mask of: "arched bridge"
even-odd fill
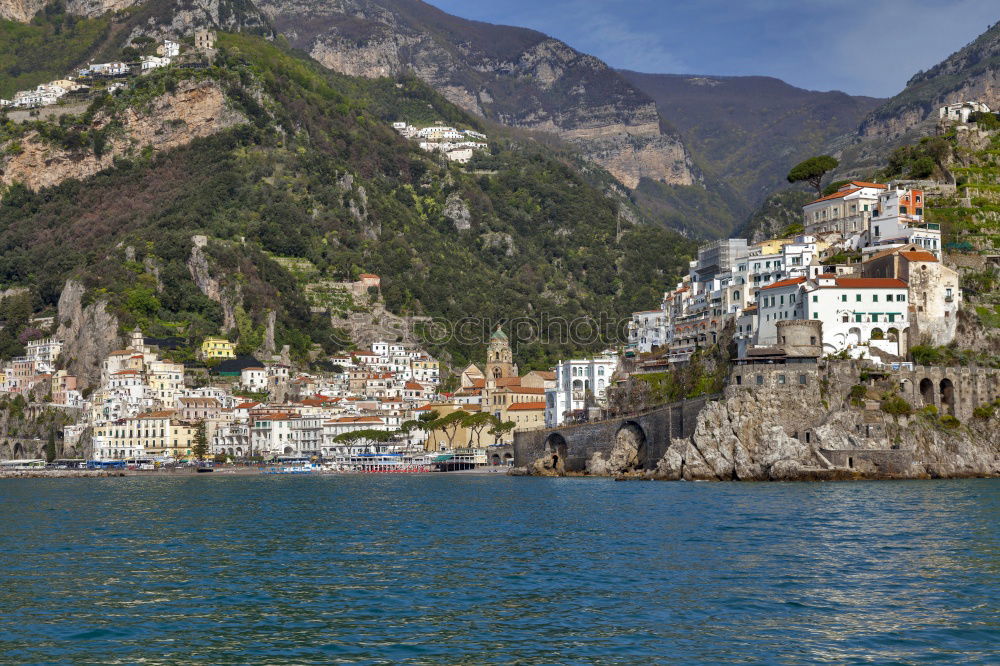
[[[514,437],[514,466],[529,467],[539,458],[550,459],[552,468],[560,472],[583,472],[594,454],[599,452],[608,458],[617,443],[626,442],[628,451],[634,451],[632,465],[636,469],[654,469],[674,438],[691,436],[695,428],[698,415],[708,401],[719,399],[718,394],[669,404],[644,413],[600,421],[516,433]]]

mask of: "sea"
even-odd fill
[[[521,478],[494,474],[134,477],[0,480],[0,663],[146,663],[262,664],[371,663],[993,664],[1000,663],[1000,480],[809,483],[746,483],[624,482],[587,478]]]

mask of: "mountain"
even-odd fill
[[[7,291],[0,301],[0,356],[17,355],[23,334],[33,329],[30,313],[54,316],[54,326],[67,340],[66,363],[82,377],[92,377],[99,358],[136,324],[153,337],[179,336],[186,342],[172,355],[188,361],[203,336],[225,333],[245,351],[275,352],[285,346],[300,365],[350,342],[333,325],[345,315],[374,316],[369,303],[354,300],[337,285],[370,271],[382,276],[377,301],[417,325],[414,334],[448,362],[461,363],[481,354],[479,337],[440,334],[439,326],[490,324],[522,317],[552,324],[605,313],[610,333],[628,313],[656,300],[683,269],[694,246],[688,241],[645,220],[609,173],[560,146],[489,129],[491,150],[466,168],[442,161],[398,136],[388,124],[402,113],[418,123],[439,119],[458,127],[483,130],[487,127],[414,77],[366,79],[336,74],[277,40],[220,32],[212,66],[191,69],[175,66],[145,74],[116,95],[99,95],[84,109],[68,108],[57,121],[27,118],[0,124],[0,280]],[[73,39],[96,35],[83,52],[129,45],[134,16],[151,9],[145,5],[121,16],[75,19]],[[524,367],[544,367],[555,357],[601,347],[605,338],[518,343],[515,351]],[[28,25],[40,30],[51,25],[43,11]],[[8,76],[22,65],[16,59],[0,73]]]
[[[677,185],[690,185],[698,181],[682,142],[657,113],[654,103],[603,62],[536,31],[466,20],[448,14],[418,0],[261,0],[260,7],[292,45],[308,52],[317,60],[335,71],[363,77],[396,76],[410,70],[461,108],[510,126],[550,131],[580,146],[587,156],[603,166],[630,189],[636,187],[642,178]]]
[[[937,120],[937,108],[947,104],[970,100],[985,102],[993,109],[1000,109],[1000,23],[996,23],[973,41],[926,72],[919,72],[908,81],[904,90],[873,110],[860,126],[859,135],[865,138],[893,139],[915,130],[927,134]]]
[[[854,132],[861,120],[881,101],[876,98],[853,96],[840,92],[816,92],[795,87],[775,78],[755,76],[700,76],[642,73],[621,70],[623,77],[654,100],[661,115],[675,126],[707,181],[717,181],[716,190],[729,189],[739,214],[744,216],[778,186],[787,185],[785,177],[790,167],[803,159],[818,153],[834,138]]]

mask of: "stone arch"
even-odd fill
[[[564,473],[565,469],[566,459],[568,455],[568,447],[565,438],[558,433],[552,433],[545,439],[545,452],[551,461],[552,469],[559,473]]]
[[[491,464],[494,466],[499,466],[501,463],[501,459],[499,455],[500,454],[493,454],[491,458]]]
[[[895,342],[899,342],[899,331],[896,327],[891,327],[886,331],[886,336],[889,341]]]
[[[943,378],[939,384],[940,392],[941,413],[947,413],[953,416],[955,415],[955,388],[953,382],[948,378]]]
[[[20,442],[15,441],[12,450],[12,459],[20,459],[22,456],[23,450]]]
[[[503,456],[503,460],[505,464],[509,465],[512,463],[513,459],[513,455],[510,453],[505,453]]]
[[[848,332],[845,342],[847,347],[858,345],[861,341],[861,329],[858,327],[851,327]]]
[[[870,339],[873,340],[881,340],[885,339],[885,333],[880,327],[876,327],[871,330]]]
[[[642,427],[636,421],[625,421],[616,433],[612,456],[621,458],[620,462],[624,467],[634,469],[642,469],[646,467],[647,461],[647,437]]]
[[[919,384],[920,393],[922,397],[923,405],[936,405],[934,386],[933,381],[929,378],[924,377]]]
[[[289,446],[285,446],[283,452],[286,456],[293,453],[293,448]]]

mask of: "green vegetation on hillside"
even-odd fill
[[[40,12],[27,24],[12,21],[0,20],[0,97],[10,98],[15,91],[33,88],[41,83],[63,78],[95,51],[95,47],[107,36],[110,26],[110,18],[86,19],[66,13],[62,3],[52,3]]]
[[[106,296],[126,329],[139,322],[150,336],[185,335],[190,345],[223,327],[222,308],[198,291],[187,265],[193,233],[212,238],[205,252],[225,294],[242,294],[244,324],[230,334],[257,341],[269,310],[277,313],[276,341],[302,359],[314,343],[331,352],[339,345],[326,317],[309,311],[304,274],[297,277],[270,256],[308,260],[315,269],[307,279],[354,279],[364,270],[382,276],[382,293],[390,310],[457,323],[472,316],[494,323],[519,317],[574,319],[607,315],[610,330],[633,309],[645,307],[676,280],[694,246],[688,241],[657,226],[628,224],[619,211],[630,203],[611,194],[611,177],[568,154],[521,140],[492,137],[494,175],[476,175],[402,140],[387,124],[403,109],[424,106],[437,118],[478,128],[478,123],[415,79],[369,81],[335,74],[279,44],[244,35],[220,34],[215,66],[192,75],[172,68],[145,76],[125,95],[96,102],[87,115],[45,128],[62,145],[59,133],[86,132],[94,113],[118,114],[128,107],[139,107],[189,76],[218,80],[231,103],[252,121],[161,155],[142,149],[86,182],[68,181],[35,194],[16,184],[0,200],[0,283],[33,286],[42,306],[54,305],[65,278],[75,275],[86,283],[89,301]],[[543,367],[559,356],[602,348],[607,338],[523,343],[515,349],[522,367]],[[480,356],[484,339],[446,339],[431,349],[461,363]],[[444,214],[447,199],[454,194],[469,206],[471,229],[461,231]],[[92,142],[74,150],[94,151]]]

